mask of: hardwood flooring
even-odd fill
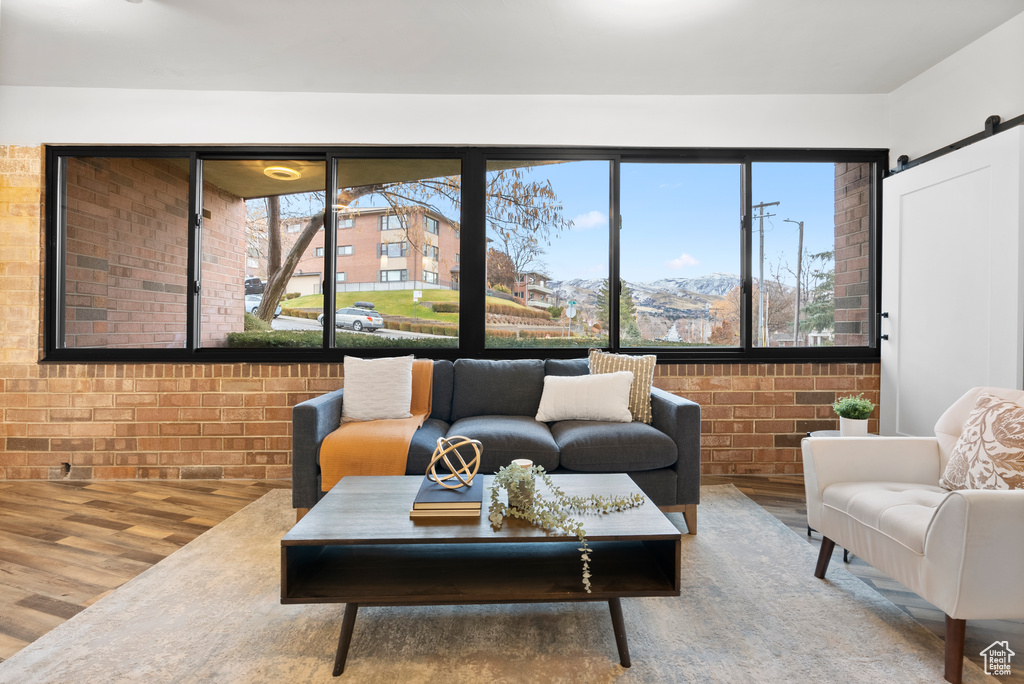
[[[0,662],[272,489],[290,487],[289,481],[177,481],[0,481]]]
[[[273,488],[290,488],[289,481],[0,481],[0,662]],[[820,546],[820,534],[807,535],[806,510],[802,476],[704,476],[702,484],[732,484],[816,548]],[[897,583],[881,574],[853,555],[845,568],[942,638],[945,628],[943,614]],[[980,651],[996,640],[1008,640],[1016,653],[1024,653],[1024,621],[968,621],[965,655],[981,665]],[[1024,655],[1020,665],[1012,662],[1014,675],[999,678],[1001,682],[1024,682]],[[842,550],[837,546],[832,562],[842,564]],[[836,615],[837,629],[842,627],[842,615]]]

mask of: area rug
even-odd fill
[[[702,488],[699,535],[683,537],[681,597],[622,599],[632,661],[631,669],[619,666],[607,603],[375,608],[360,609],[345,672],[337,682],[624,682],[942,682],[943,642],[834,562],[824,582],[812,577],[817,551],[731,485]],[[148,682],[284,683],[329,681],[343,610],[343,605],[280,605],[280,539],[294,520],[289,490],[274,490],[0,664],[0,682]],[[964,662],[964,682],[994,681],[972,663]],[[682,517],[673,513],[672,520],[684,530]]]

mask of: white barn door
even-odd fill
[[[881,350],[880,431],[887,435],[930,435],[940,414],[971,386],[1024,387],[1024,167],[1024,127],[1020,126],[883,180],[882,309],[889,317],[881,319]]]

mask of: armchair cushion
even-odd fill
[[[988,393],[982,393],[978,397],[964,424],[963,429],[951,453],[940,484],[949,489],[1024,489],[1024,407]]]
[[[824,505],[848,516],[918,554],[923,554],[927,530],[936,509],[951,492],[939,487],[910,483],[884,482],[846,482],[829,486],[823,493]]]

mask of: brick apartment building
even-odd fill
[[[405,289],[457,289],[460,237],[458,228],[452,225],[441,215],[426,209],[417,209],[401,216],[387,208],[361,208],[339,213],[336,246],[336,292]],[[287,288],[288,292],[298,292],[304,295],[321,293],[324,267],[325,232],[322,228],[313,239],[300,260]],[[304,218],[283,222],[282,239],[286,250],[294,242],[305,223]]]

